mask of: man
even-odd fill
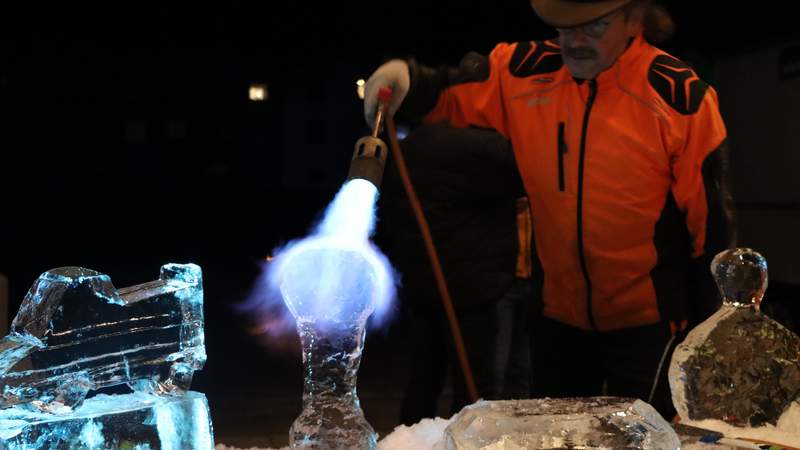
[[[430,69],[414,61],[393,60],[380,67],[366,84],[365,114],[372,114],[376,88],[387,85],[395,88],[392,111],[402,105],[397,117],[493,128],[510,139],[531,205],[536,249],[544,271],[543,296],[545,318],[532,331],[535,396],[581,396],[601,394],[638,397],[650,401],[669,420],[673,411],[660,363],[667,358],[671,334],[705,318],[718,304],[708,265],[712,257],[729,245],[729,230],[721,179],[726,131],[718,110],[716,93],[684,63],[650,44],[669,34],[671,22],[664,10],[648,0],[531,0],[536,14],[558,30],[558,40],[498,45],[488,57],[469,53],[457,68]]]
[[[495,131],[475,128],[454,128],[442,122],[416,128],[402,143],[408,169],[430,227],[453,301],[479,396],[486,399],[528,398],[530,391],[530,361],[527,317],[531,304],[530,225],[527,204],[509,141]],[[403,309],[409,317],[409,344],[415,359],[401,409],[401,422],[410,425],[437,414],[438,396],[442,391],[449,366],[453,383],[453,399],[448,414],[454,414],[470,402],[460,367],[457,361],[450,331],[422,237],[395,167],[390,160],[382,186],[378,208],[381,217],[377,236],[382,248],[402,276],[400,291]]]

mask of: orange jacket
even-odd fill
[[[724,142],[726,131],[718,110],[717,94],[684,63],[654,47],[640,37],[635,38],[614,65],[589,82],[573,79],[561,60],[559,47],[552,41],[498,45],[487,58],[470,53],[458,69],[436,70],[425,68],[411,60],[412,88],[403,107],[407,113],[415,108],[428,111],[425,122],[446,120],[457,126],[492,127],[510,139],[531,205],[536,250],[544,273],[543,299],[545,316],[582,329],[610,330],[686,318],[685,293],[692,288],[686,283],[689,259],[710,256],[725,247],[724,239],[707,239],[709,223],[723,223],[722,212],[718,187],[710,178],[719,172],[710,163],[721,158],[708,158]]]

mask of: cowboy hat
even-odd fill
[[[591,22],[608,14],[631,2],[631,0],[531,0],[532,7],[538,16],[546,23],[551,26],[558,28],[569,28],[582,25]]]

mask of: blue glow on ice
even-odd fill
[[[214,447],[214,439],[212,435],[211,424],[208,407],[205,403],[196,402],[193,406],[193,411],[192,416],[194,427],[192,434],[197,448],[202,449],[206,448],[210,449]]]
[[[11,450],[50,449],[84,449],[88,450],[128,448],[132,450],[186,450],[214,450],[213,433],[205,395],[190,391],[180,395],[158,395],[139,392],[115,395],[100,394],[88,399],[69,415],[56,415],[18,406],[0,410],[0,448]]]
[[[388,316],[395,293],[394,273],[387,259],[369,239],[375,228],[375,204],[378,194],[377,188],[367,180],[353,179],[345,184],[328,207],[321,222],[307,238],[292,242],[277,250],[267,267],[265,292],[259,292],[258,307],[263,312],[270,311],[265,320],[272,329],[266,331],[276,334],[276,327],[288,332],[290,325],[275,319],[276,303],[281,298],[298,321],[328,324],[366,320],[372,313],[376,324],[382,323]]]
[[[104,444],[105,440],[102,431],[103,425],[92,420],[89,420],[83,427],[81,430],[80,441],[88,448],[97,448]]]
[[[182,416],[180,414],[176,414],[170,406],[157,408],[155,412],[156,425],[161,446],[163,450],[180,450],[180,437],[176,428],[176,424]]]

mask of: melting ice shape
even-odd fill
[[[44,273],[35,282],[26,296],[7,336],[0,341],[0,409],[27,403],[45,412],[68,413],[82,403],[88,391],[126,383],[135,391],[154,394],[183,392],[189,388],[194,371],[201,369],[206,360],[203,326],[201,269],[196,265],[169,264],[162,266],[159,280],[116,290],[108,276],[88,269],[73,267],[55,269]]]
[[[800,399],[800,337],[759,311],[758,307],[767,287],[767,262],[759,253],[747,248],[725,250],[714,258],[711,269],[723,299],[723,305],[714,315],[693,329],[675,350],[669,370],[669,379],[674,404],[683,421],[720,420],[737,427],[771,425],[780,425],[782,419]]]
[[[303,350],[304,375],[303,410],[290,429],[290,444],[292,448],[306,448],[318,450],[357,449],[376,449],[377,434],[364,417],[356,391],[357,373],[362,356],[367,318],[374,312],[385,312],[393,294],[389,265],[385,258],[368,240],[374,223],[374,206],[377,188],[367,180],[355,179],[345,184],[326,212],[324,219],[314,234],[283,249],[271,263],[271,283],[277,288],[296,321]]]

